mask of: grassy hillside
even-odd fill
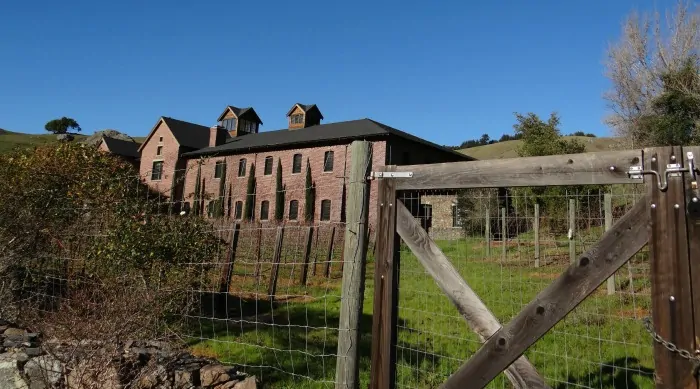
[[[517,149],[522,142],[521,140],[513,140],[459,150],[461,152],[478,159],[490,159],[513,158],[518,157]],[[612,150],[621,148],[620,141],[616,138],[597,138],[574,136],[570,136],[565,139],[578,139],[586,145],[586,151],[590,152]]]
[[[18,133],[0,129],[0,153],[4,153],[9,151],[18,147],[32,147],[57,142],[57,136],[53,134],[30,134]],[[74,137],[76,141],[81,141],[87,138],[87,135],[78,135]],[[133,138],[138,142],[142,142],[145,138],[139,137],[141,138]]]

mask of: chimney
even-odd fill
[[[289,130],[293,130],[305,128],[317,125],[319,125],[323,117],[318,107],[314,104],[303,104],[297,103],[288,111],[287,115],[289,124]]]
[[[210,127],[209,142],[209,147],[212,147],[217,146],[222,143],[221,141],[222,135],[221,137],[222,131],[223,133],[222,128],[217,125]]]

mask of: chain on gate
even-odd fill
[[[671,352],[679,355],[683,358],[690,361],[693,365],[693,375],[696,377],[700,377],[700,356],[696,356],[689,351],[678,347],[673,343],[662,338],[663,337],[654,330],[652,322],[650,317],[646,317],[642,319],[642,321],[644,326],[648,333],[652,336],[653,340],[665,347],[665,348]]]

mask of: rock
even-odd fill
[[[155,389],[160,387],[159,385],[167,383],[168,379],[168,374],[165,367],[161,365],[157,365],[155,368],[151,368],[144,373],[139,379],[137,383],[136,388],[141,389]]]
[[[20,374],[18,363],[13,353],[0,354],[0,388],[7,389],[28,389],[29,387]]]
[[[255,376],[251,376],[242,381],[237,383],[233,388],[236,389],[257,389],[257,385]]]
[[[119,379],[118,373],[116,368],[112,366],[106,368],[102,367],[99,367],[99,372],[96,366],[91,366],[87,363],[81,362],[77,367],[68,374],[67,381],[69,389],[91,389],[95,388],[110,389],[122,389]]]
[[[35,357],[41,355],[43,352],[41,348],[37,347],[28,347],[23,350],[25,354],[29,356],[30,357]]]
[[[200,371],[196,366],[186,370],[178,370],[174,372],[174,387],[177,389],[189,389],[200,385]]]
[[[58,134],[57,136],[57,140],[63,142],[69,142],[73,140],[74,140],[74,136],[70,134]]]
[[[12,336],[20,336],[23,338],[26,332],[24,329],[15,328],[13,327],[9,327],[3,331],[3,335],[7,336],[5,337]]]
[[[48,355],[44,355],[32,359],[27,362],[24,367],[24,372],[30,382],[30,389],[42,389],[49,388],[56,384],[61,380],[63,368],[62,363]]]
[[[29,355],[28,355],[24,352],[17,352],[13,354],[15,359],[21,366],[29,360]]]
[[[200,368],[200,378],[201,386],[207,387],[216,385],[228,382],[231,378],[230,372],[230,368],[220,365],[208,365]]]
[[[110,129],[105,130],[97,131],[95,133],[84,140],[83,143],[88,145],[97,146],[101,142],[103,137],[109,137],[111,138],[134,142],[133,138],[116,130]]]
[[[236,387],[236,386],[239,382],[239,380],[231,380],[233,381],[226,382],[226,383],[215,386],[214,389],[232,389]]]

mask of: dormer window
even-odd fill
[[[295,114],[291,116],[291,123],[294,124],[303,124],[304,122],[304,115],[302,114]]]
[[[258,123],[256,123],[252,121],[245,120],[241,120],[240,122],[240,126],[239,131],[249,133],[257,133],[258,127]]]
[[[230,119],[225,119],[221,121],[221,126],[225,128],[228,131],[232,131],[236,129],[236,123],[237,119],[235,118],[228,118]]]

